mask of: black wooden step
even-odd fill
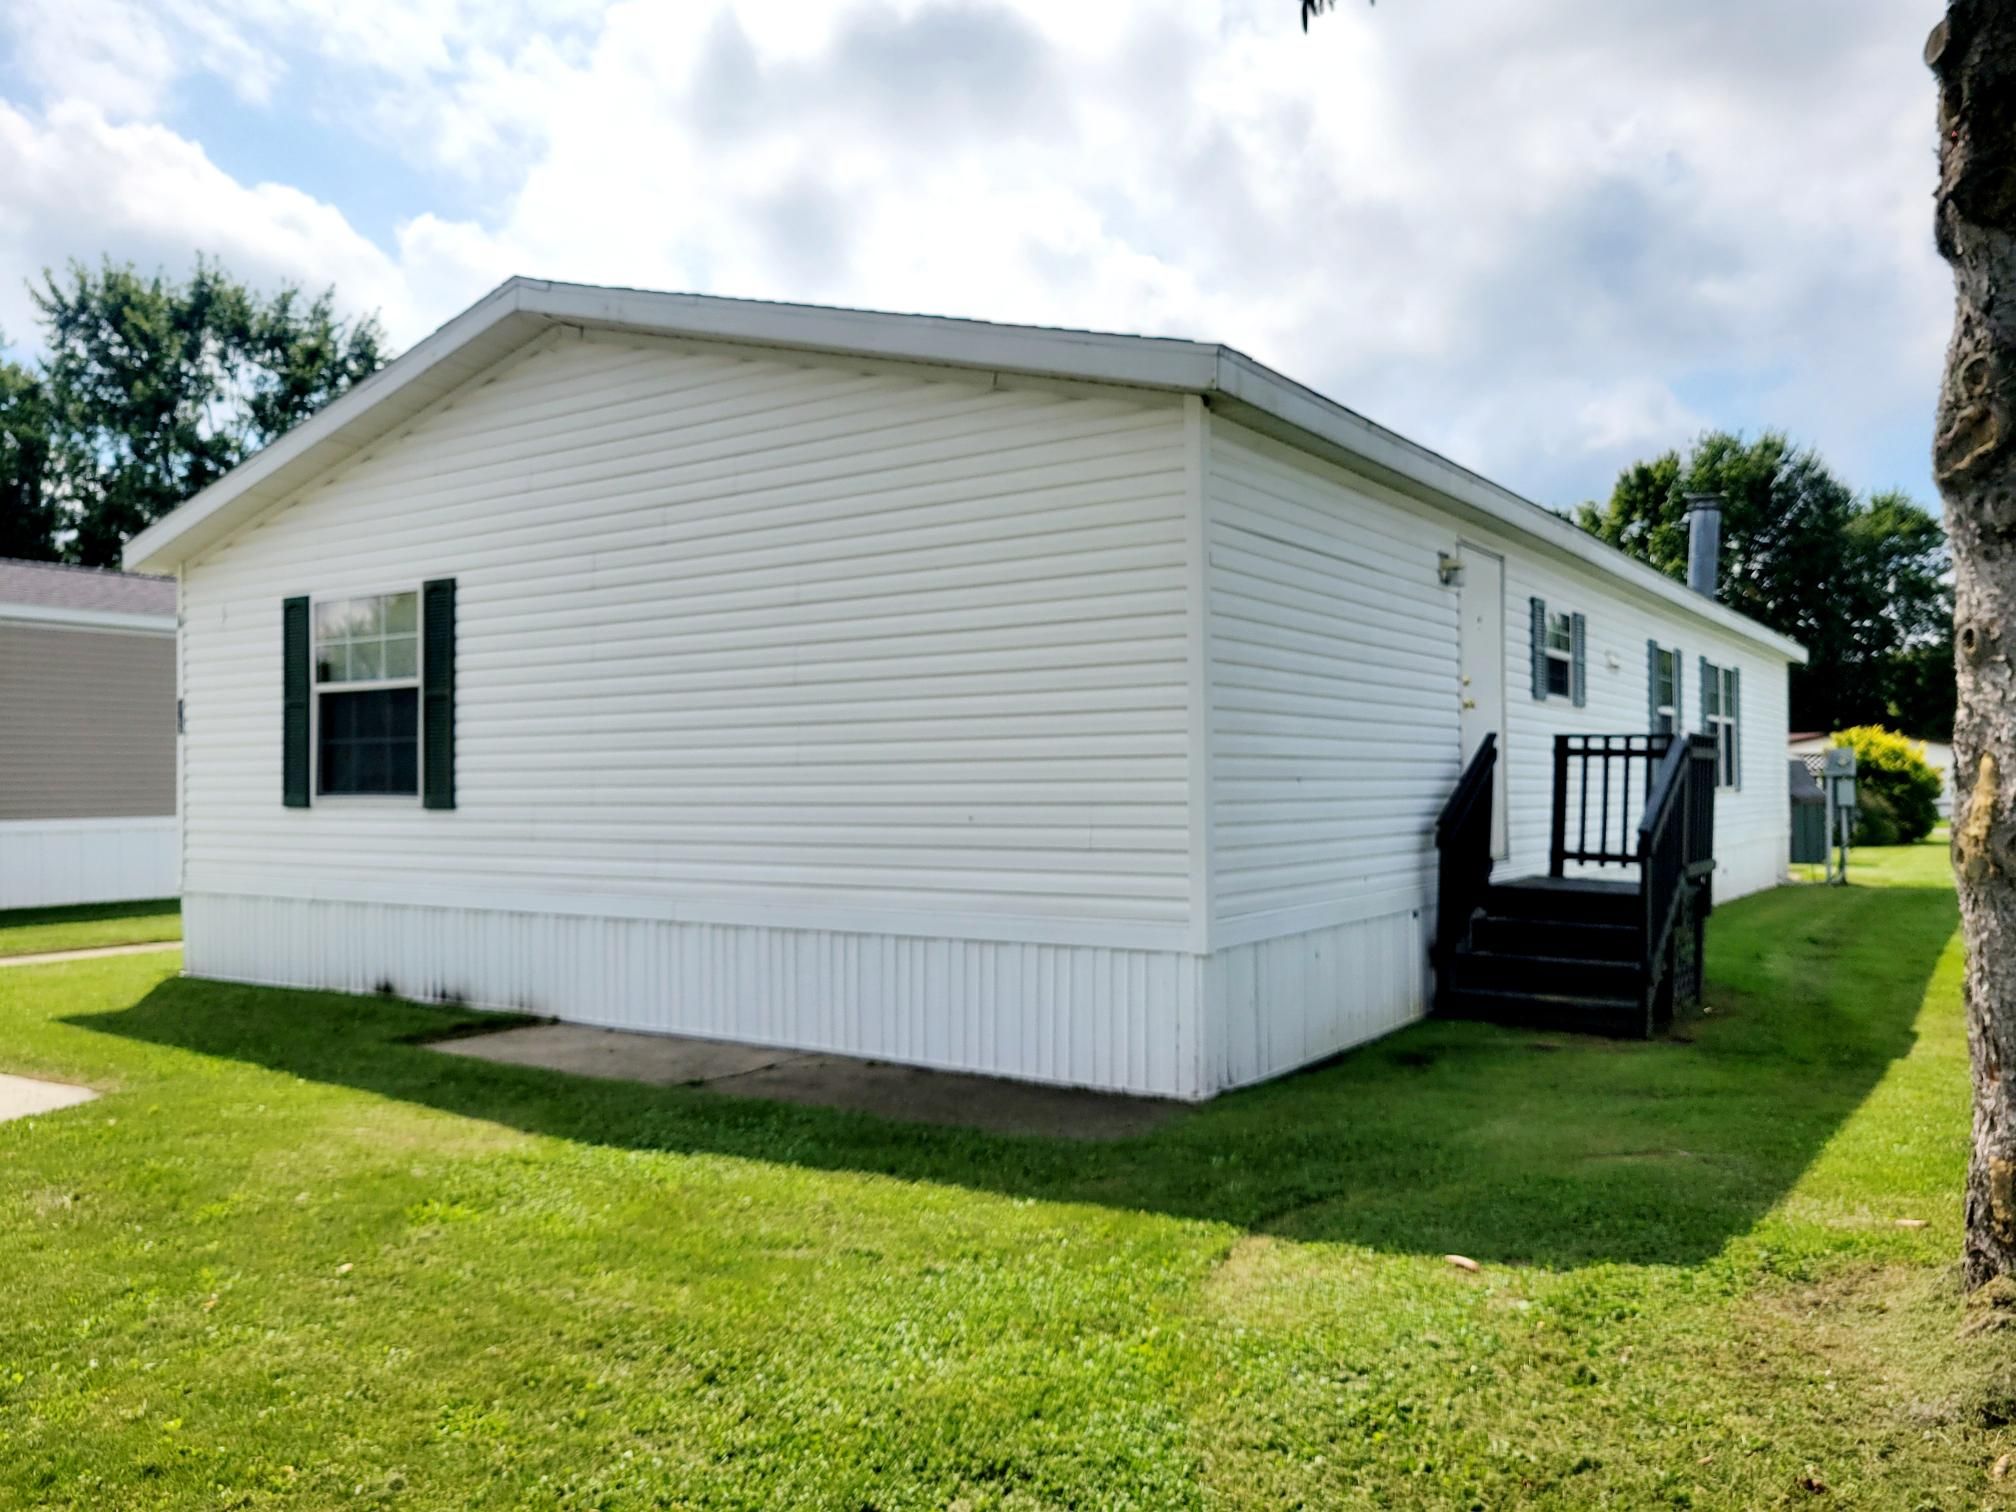
[[[1457,952],[1450,960],[1451,985],[1459,989],[1559,994],[1596,998],[1635,999],[1640,986],[1639,963],[1486,951],[1471,949]]]
[[[1557,922],[1635,924],[1641,919],[1643,904],[1635,882],[1574,878],[1535,877],[1495,884],[1486,889],[1484,912],[1495,916],[1548,919]]]
[[[1479,951],[1636,963],[1640,952],[1640,927],[1636,924],[1583,922],[1487,913],[1476,918],[1471,925],[1471,941]]]
[[[1453,989],[1439,994],[1436,1010],[1440,1016],[1476,1020],[1517,1027],[1558,1030],[1623,1038],[1648,1038],[1649,1027],[1641,1004],[1636,999],[1473,989]]]

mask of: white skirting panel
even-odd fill
[[[1781,884],[1787,879],[1789,860],[1789,830],[1781,829],[1732,841],[1727,835],[1718,839],[1717,866],[1713,882],[1713,895],[1716,902],[1723,902]]]
[[[1425,910],[1407,910],[1218,950],[1207,960],[1205,974],[1206,1022],[1215,1027],[1205,1077],[1219,1090],[1266,1079],[1321,1059],[1406,1025],[1426,1013],[1427,942]]]
[[[0,822],[0,910],[173,897],[179,888],[178,823],[174,816],[161,817]]]
[[[401,996],[531,1012],[604,1027],[702,1036],[1183,1099],[1209,1095],[1201,1075],[1200,962],[1187,953],[1098,947],[1010,943],[430,906],[195,893],[184,898],[185,970],[201,977],[362,993],[389,989]]]

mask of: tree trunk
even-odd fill
[[[1940,182],[1936,200],[1936,243],[1953,270],[1958,306],[1937,417],[1934,464],[1953,548],[1959,712],[1955,732],[1955,814],[1952,846],[1967,954],[1966,1006],[1974,1085],[1973,1143],[1966,1193],[1965,1281],[1971,1289],[2001,1276],[2016,1279],[2016,7],[2007,0],[1955,0],[1928,40],[1925,59],[1939,80]]]

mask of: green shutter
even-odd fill
[[[283,601],[283,806],[301,808],[310,805],[310,599],[296,596]]]
[[[1704,656],[1698,659],[1700,716],[1700,730],[1705,733],[1714,733],[1710,721],[1711,705],[1716,697],[1715,670]]]
[[[1530,600],[1531,652],[1531,693],[1534,700],[1544,700],[1547,695],[1546,610],[1544,600],[1533,596]]]
[[[452,578],[425,582],[422,597],[422,685],[421,750],[423,807],[430,809],[455,809],[455,643],[456,583]]]
[[[1685,733],[1684,712],[1684,656],[1678,645],[1672,650],[1674,677],[1673,697],[1674,717],[1674,732],[1676,736]]]
[[[1571,615],[1571,689],[1573,706],[1584,707],[1587,702],[1586,663],[1586,621],[1584,615],[1578,612]]]
[[[1741,725],[1740,668],[1731,668],[1728,673],[1729,683],[1729,707],[1725,710],[1731,721],[1732,770],[1731,777],[1732,786],[1740,791],[1742,785],[1741,748]]]
[[[1648,652],[1648,715],[1646,729],[1655,733],[1659,727],[1659,688],[1661,649],[1656,640],[1648,640],[1647,646]]]

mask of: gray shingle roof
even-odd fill
[[[126,614],[172,616],[176,609],[176,585],[172,578],[127,573],[112,570],[0,558],[0,606],[9,605]]]

